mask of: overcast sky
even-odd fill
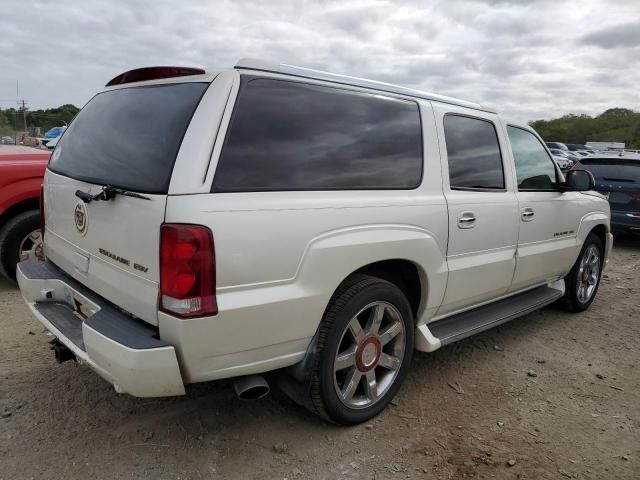
[[[35,2],[28,0],[3,0],[0,35],[0,107],[15,106],[16,80],[20,80],[20,98],[24,97],[32,108],[54,107],[68,102],[81,106],[114,75],[132,68],[151,65],[232,66],[240,57],[253,57],[397,83],[492,105],[508,117],[525,121],[571,113],[596,114],[615,106],[640,110],[640,0],[523,1],[475,0],[451,1],[300,1],[292,0],[242,1],[160,0],[123,2],[112,0],[62,0]]]

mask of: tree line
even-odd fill
[[[640,113],[629,109],[621,108],[612,108],[595,117],[569,114],[555,119],[534,121],[529,124],[542,136],[545,141],[553,141],[583,144],[590,141],[607,141],[624,142],[627,148],[640,148]],[[42,135],[52,127],[59,126],[70,123],[80,109],[70,103],[56,108],[33,110],[28,110],[26,114],[27,127],[40,127]],[[8,135],[13,136],[16,131],[24,131],[24,120],[22,110],[10,108],[4,110],[0,109],[0,135]]]
[[[80,109],[72,104],[67,104],[56,108],[33,110],[26,110],[26,120],[27,128],[32,127],[40,127],[42,136],[48,130],[54,127],[64,125],[70,123]],[[22,109],[9,108],[7,109],[0,109],[0,135],[7,135],[12,136],[17,132],[24,131],[24,116]]]
[[[612,108],[595,117],[584,115],[567,115],[551,120],[537,120],[529,123],[545,141],[552,141],[583,144],[590,141],[624,142],[627,148],[640,149],[640,113],[629,109],[621,108]]]

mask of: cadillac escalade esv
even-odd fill
[[[414,350],[428,352],[557,301],[573,312],[584,311],[593,302],[612,243],[609,206],[587,171],[572,171],[563,176],[540,137],[528,126],[504,121],[492,110],[473,103],[378,82],[253,60],[242,60],[232,69],[216,71],[173,67],[140,68],[117,76],[83,108],[55,148],[43,184],[45,261],[20,262],[17,275],[22,294],[31,311],[58,339],[55,349],[58,361],[74,358],[88,365],[121,392],[143,397],[185,394],[185,384],[234,377],[240,398],[259,397],[269,390],[265,371],[295,400],[327,419],[345,425],[365,421],[380,412],[395,395],[408,371]]]

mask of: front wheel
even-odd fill
[[[565,297],[565,301],[569,310],[573,312],[580,312],[586,310],[592,303],[599,287],[604,259],[603,254],[604,249],[600,238],[591,232],[587,237],[577,260],[570,272],[565,279],[566,290]]]
[[[310,398],[309,404],[316,413],[327,419],[340,424],[354,424],[366,421],[378,414],[387,406],[396,394],[408,371],[414,349],[414,322],[410,305],[405,295],[395,284],[374,277],[359,275],[351,278],[334,294],[319,328],[319,353],[312,364]]]

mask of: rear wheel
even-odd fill
[[[15,281],[16,277],[16,265],[20,261],[35,257],[41,256],[42,252],[42,237],[40,229],[40,218],[38,210],[32,210],[20,214],[9,220],[0,231],[0,273],[11,281]]]
[[[381,412],[395,396],[408,371],[414,348],[414,324],[410,304],[401,290],[394,284],[374,277],[358,275],[348,280],[334,295],[319,328],[319,353],[312,363],[310,398],[307,404],[319,415],[334,422],[344,424],[354,424],[366,421]]]
[[[587,236],[587,237],[577,260],[570,272],[565,279],[566,290],[565,297],[565,303],[570,311],[575,312],[580,312],[586,310],[592,303],[599,287],[603,263],[603,246],[599,237],[592,233]]]

